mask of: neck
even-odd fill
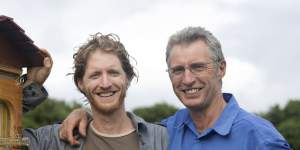
[[[200,110],[191,110],[190,108],[190,113],[194,123],[198,131],[201,132],[207,129],[208,128],[213,127],[215,123],[220,116],[224,109],[226,105],[226,103],[221,93],[213,99],[211,103],[206,109]]]
[[[99,132],[105,134],[115,135],[118,134],[126,133],[134,129],[134,125],[133,125],[131,120],[127,115],[125,109],[123,108],[124,109],[119,109],[115,111],[108,114],[104,114],[98,111],[94,111],[92,108],[93,114],[93,121],[92,123],[95,129]]]

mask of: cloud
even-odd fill
[[[238,58],[232,58],[230,57],[226,59],[227,63],[227,67],[226,72],[227,72],[223,81],[223,92],[229,92],[234,93],[234,95],[237,99],[239,103],[242,107],[247,109],[247,110],[256,112],[258,111],[265,110],[267,105],[265,101],[264,100],[260,100],[260,105],[257,104],[259,98],[256,96],[260,95],[264,95],[266,83],[266,78],[265,73],[263,70],[256,66],[248,62],[241,60]]]
[[[300,30],[297,29],[300,24],[300,20],[294,18],[300,18],[300,12],[297,8],[300,3],[297,1],[288,0],[290,1],[248,1],[239,5],[234,11],[241,16],[238,22],[231,26],[228,26],[227,29],[222,31],[222,40],[225,45],[224,51],[228,56],[237,58],[251,64],[260,70],[263,70],[264,78],[261,85],[258,87],[249,85],[249,90],[258,89],[262,92],[257,93],[250,101],[255,101],[260,109],[254,109],[257,110],[265,110],[267,107],[276,103],[283,104],[290,98],[300,97],[296,89],[299,89],[300,80],[298,79],[300,72],[296,67],[300,62],[299,58],[300,54],[296,39],[300,39]],[[248,75],[248,71],[238,73],[243,78]],[[240,90],[244,93],[248,90]]]
[[[184,107],[173,93],[171,84],[165,71],[166,67],[165,60],[165,48],[169,35],[187,26],[203,26],[214,33],[222,43],[225,56],[228,60],[228,70],[224,82],[224,91],[236,94],[238,100],[245,109],[252,111],[261,111],[276,103],[284,104],[290,98],[299,97],[298,91],[300,83],[298,79],[300,73],[297,69],[297,65],[300,64],[300,53],[298,49],[297,41],[300,37],[300,31],[298,27],[300,23],[300,17],[299,2],[295,0],[264,1],[254,0],[250,1],[244,0],[226,0],[222,1],[214,0],[166,0],[162,1],[156,0],[127,0],[123,1],[115,0],[108,1],[102,0],[98,1],[90,0],[82,1],[76,0],[56,1],[39,1],[35,0],[23,1],[8,1],[0,0],[1,4],[0,9],[3,14],[13,17],[17,22],[35,42],[39,46],[46,48],[50,51],[55,63],[51,74],[45,85],[52,97],[57,97],[61,99],[82,101],[83,97],[76,89],[70,76],[65,76],[72,71],[72,55],[75,49],[87,39],[89,35],[97,32],[118,34],[131,55],[138,61],[136,67],[140,74],[139,82],[131,86],[128,93],[126,104],[129,109],[143,105],[149,105],[164,100],[177,106]]]

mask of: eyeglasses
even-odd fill
[[[190,71],[191,73],[196,74],[200,74],[204,71],[213,67],[209,67],[209,64],[212,64],[216,62],[214,60],[213,62],[201,63],[193,63],[188,66],[176,66],[172,68],[167,69],[166,71],[172,76],[182,76],[186,70],[186,69]]]

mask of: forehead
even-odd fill
[[[119,59],[115,54],[103,51],[99,49],[91,53],[90,54],[87,61],[87,68],[104,68],[113,67],[122,69],[121,64],[121,63]]]
[[[168,65],[172,65],[170,66],[177,65],[182,65],[189,64],[195,62],[206,62],[210,61],[213,55],[209,48],[205,42],[201,40],[197,40],[197,41],[187,44],[179,44],[174,46],[170,52],[168,63]]]

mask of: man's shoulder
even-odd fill
[[[239,113],[234,122],[234,125],[236,125],[252,128],[259,128],[267,126],[273,126],[272,123],[267,120],[260,117],[254,114],[252,114],[242,109],[240,109]]]
[[[283,140],[284,142],[284,138],[282,136],[273,125],[272,123],[265,119],[254,114],[249,113],[242,109],[241,108],[240,112],[232,126],[232,132],[238,132],[242,133],[247,134],[247,137],[250,137],[259,141],[264,142],[279,140]]]
[[[76,146],[72,146],[66,142],[59,139],[59,131],[61,124],[53,124],[51,125],[47,125],[36,129],[26,128],[22,130],[22,132],[23,136],[29,138],[30,142],[29,147],[28,145],[28,150],[47,149],[55,149],[74,150],[80,150],[84,141],[84,139],[80,138],[79,141],[80,141],[80,145]]]
[[[29,133],[30,134],[34,133],[36,135],[40,135],[42,136],[44,134],[49,134],[58,135],[59,127],[60,129],[60,124],[51,124],[53,125],[48,125],[40,127],[36,129],[28,128],[24,128],[22,131],[24,135],[25,133],[25,135]]]

